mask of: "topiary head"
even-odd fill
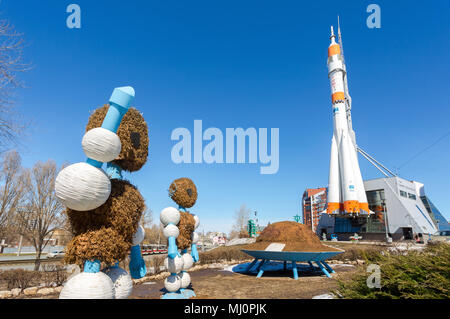
[[[119,156],[112,162],[122,168],[123,170],[131,172],[138,170],[147,162],[149,141],[147,124],[139,111],[132,107],[125,113],[118,129],[117,134],[120,139],[122,147]],[[105,105],[99,108],[90,116],[89,121],[86,127],[86,132],[96,127],[100,127],[101,126],[109,108],[109,105]]]
[[[174,180],[171,184],[169,188],[169,194],[170,198],[176,202],[180,206],[185,208],[189,208],[193,206],[196,202],[197,198],[197,191],[196,187],[194,183],[191,179],[187,178],[181,178]]]

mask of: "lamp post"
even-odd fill
[[[382,199],[382,203],[384,216],[385,230],[386,242],[391,242],[391,238],[388,235],[388,231],[387,214],[385,200],[386,199]]]

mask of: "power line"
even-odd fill
[[[399,169],[401,168],[413,160],[426,151],[438,143],[442,140],[449,135],[450,135],[450,131],[443,135],[430,145],[425,148],[412,157],[404,163],[398,167],[396,168]]]

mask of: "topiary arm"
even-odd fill
[[[133,246],[131,247],[130,256],[129,268],[131,277],[135,279],[140,279],[146,275],[147,271],[144,259],[142,258],[140,244],[143,241],[145,234],[144,228],[140,225],[133,237]]]

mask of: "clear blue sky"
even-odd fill
[[[28,86],[18,92],[18,106],[25,118],[34,122],[21,149],[24,165],[30,167],[38,160],[54,159],[57,163],[85,161],[81,140],[90,111],[106,102],[115,86],[132,85],[136,91],[135,106],[144,113],[150,131],[150,157],[144,168],[128,177],[140,190],[157,219],[162,208],[173,204],[167,195],[167,188],[173,179],[184,176],[192,178],[197,184],[200,198],[192,211],[200,215],[203,230],[230,231],[234,213],[242,204],[258,212],[262,223],[289,220],[300,210],[300,199],[305,188],[327,186],[332,123],[329,86],[326,63],[330,24],[336,25],[336,16],[340,14],[353,108],[353,120],[358,144],[390,168],[398,167],[449,131],[450,106],[449,99],[450,1],[248,1],[116,1],[58,0],[44,1],[2,0],[0,5],[1,17],[9,19],[27,39],[26,58],[35,68],[21,77]],[[231,128],[280,128],[280,168],[276,175],[259,175],[260,164],[173,164],[170,155],[174,142],[170,140],[171,131],[179,126],[192,130],[194,119],[202,119],[204,127]],[[424,182],[427,194],[446,217],[450,218],[450,135],[398,170],[401,177]],[[66,28],[66,5],[78,3],[82,11],[82,28],[78,30]],[[373,2],[381,6],[381,29],[368,29],[366,7]],[[363,179],[380,177],[379,173],[360,157]]]

